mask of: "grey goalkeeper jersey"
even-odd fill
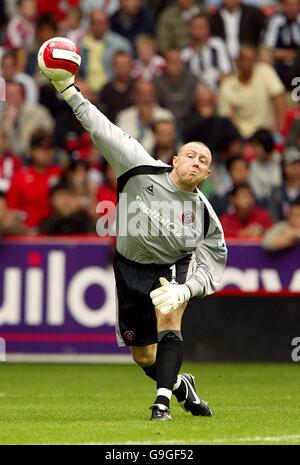
[[[169,175],[172,168],[168,165],[151,157],[140,143],[113,124],[93,105],[78,92],[67,101],[78,119],[86,130],[90,132],[95,144],[115,171],[118,179],[119,200],[117,210],[117,249],[120,254],[132,261],[145,264],[173,264],[180,259],[190,254],[191,259],[186,282],[192,290],[194,296],[203,296],[213,293],[221,281],[227,259],[227,253],[222,226],[212,207],[201,191],[187,192],[178,188]]]

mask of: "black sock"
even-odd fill
[[[154,380],[155,382],[157,379],[157,365],[155,361],[151,366],[143,367],[142,368],[147,376]]]
[[[186,394],[187,392],[186,387],[183,381],[181,381],[180,385],[177,389],[173,391],[173,393],[176,398],[178,402],[182,402],[182,401],[186,400]]]
[[[176,398],[178,402],[184,401],[186,398],[186,387],[183,381],[180,385],[176,390],[173,390],[173,393]],[[157,381],[157,365],[155,361],[151,366],[143,367],[142,368],[147,376],[151,378],[152,380]]]
[[[183,358],[183,340],[180,331],[168,330],[170,331],[163,331],[158,334],[158,340],[156,364],[157,364],[157,389],[164,388],[172,391],[174,385],[177,379],[177,376],[181,366]],[[162,403],[165,405],[169,406],[169,399],[164,396],[158,396],[155,403]]]

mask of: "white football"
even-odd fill
[[[80,66],[81,62],[80,50],[74,42],[64,37],[55,37],[43,43],[38,52],[38,64],[41,71],[48,79],[56,81],[65,80],[76,74]]]

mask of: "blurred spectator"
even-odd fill
[[[14,51],[8,51],[2,56],[1,63],[1,76],[5,79],[6,83],[13,81],[21,84],[24,86],[25,94],[25,102],[33,104],[37,103],[38,99],[38,89],[36,83],[33,78],[29,75],[23,72],[18,72],[18,62],[17,57]]]
[[[80,4],[82,12],[87,19],[93,10],[100,9],[105,12],[106,16],[110,16],[118,10],[120,4],[119,0],[81,0]]]
[[[133,46],[137,36],[141,34],[148,34],[152,35],[154,32],[154,19],[150,11],[143,6],[141,0],[120,0],[120,7],[117,12],[112,15],[110,20],[111,30],[129,40]]]
[[[56,22],[61,23],[65,20],[67,13],[70,8],[78,5],[80,0],[50,0],[52,1],[46,0],[36,0],[38,9],[39,15],[47,14],[51,14],[55,18]]]
[[[173,156],[177,153],[177,150],[176,125],[174,121],[166,120],[158,120],[153,124],[154,146],[153,150],[152,155],[155,159],[160,160],[166,163],[171,164]]]
[[[201,188],[206,194],[208,196],[215,194],[222,196],[232,187],[232,183],[226,167],[227,161],[236,156],[240,157],[244,149],[244,144],[242,139],[239,135],[229,134],[225,137],[219,139],[217,151],[213,156],[213,160],[210,177],[204,183]]]
[[[0,126],[0,191],[6,193],[10,187],[11,183],[11,179],[21,166],[21,160],[14,154],[8,149],[8,139],[7,134],[4,128]]]
[[[25,103],[23,86],[19,83],[11,82],[6,84],[6,104],[2,110],[0,110],[0,126],[4,127],[8,135],[8,145],[11,150],[16,153],[24,156],[28,150],[30,138],[33,132],[39,128],[51,131],[53,128],[53,120],[48,110],[44,107],[42,105],[36,104]]]
[[[291,81],[293,77],[291,72],[293,63],[296,57],[297,51],[300,46],[300,4],[299,0],[281,0],[281,11],[269,19],[264,38],[264,43],[271,49],[273,49],[274,63],[275,68],[287,88],[291,88]]]
[[[82,60],[80,70],[80,74],[86,79],[88,84],[93,91],[97,92],[101,90],[105,83],[113,77],[112,62],[112,58],[116,51],[124,50],[131,54],[131,44],[123,37],[109,30],[108,18],[102,10],[93,10],[90,16],[90,29],[83,39],[80,45]]]
[[[95,195],[96,187],[91,181],[89,174],[90,165],[86,160],[73,158],[68,165],[65,170],[63,176],[63,180],[65,180],[72,189],[74,193],[78,196],[79,201],[82,208],[88,209]]]
[[[131,76],[133,63],[131,55],[124,51],[119,51],[114,54],[112,61],[112,65],[114,76],[112,80],[105,84],[100,94],[100,98],[101,108],[104,114],[114,123],[118,113],[132,105],[132,94],[134,81]]]
[[[250,167],[250,183],[256,197],[261,200],[265,199],[269,197],[273,189],[279,187],[282,181],[281,174],[281,156],[274,149],[274,144],[272,134],[270,131],[264,129],[260,129],[253,134],[250,142],[255,154],[255,160],[252,161]]]
[[[43,234],[56,235],[87,234],[95,234],[96,230],[95,223],[88,213],[81,205],[78,196],[67,183],[59,183],[50,190],[50,199],[53,212],[50,216],[43,221],[39,228],[39,232]]]
[[[22,219],[22,215],[19,211],[13,210],[8,209],[7,204],[6,198],[4,193],[0,191],[0,238],[3,236],[13,235],[26,234],[28,229],[26,227],[23,223]]]
[[[152,131],[152,125],[155,121],[163,119],[168,120],[174,120],[174,117],[170,111],[160,107],[157,103],[155,89],[153,83],[149,81],[140,80],[135,83],[133,94],[134,105],[125,110],[122,111],[117,115],[116,124],[127,133],[138,140],[145,148],[148,152],[152,152],[155,143]]]
[[[69,156],[73,155],[82,158],[87,158],[91,144],[91,138],[90,133],[86,131],[75,116],[70,106],[65,101],[63,104],[58,115],[55,120],[55,125],[54,136],[56,145],[65,151]],[[76,83],[78,85],[83,96],[96,106],[98,106],[97,94],[93,93],[85,81],[77,78]]]
[[[117,202],[117,180],[116,175],[111,165],[104,160],[103,165],[104,182],[99,186],[96,197],[98,202],[107,200],[113,202],[116,206]]]
[[[261,35],[264,27],[265,17],[261,10],[253,6],[246,5],[240,0],[224,0],[219,11],[211,15],[211,32],[213,36],[221,37],[226,43],[230,55],[232,59],[236,59],[239,54],[240,43],[248,43],[257,46],[260,42]]]
[[[287,141],[287,145],[290,146],[296,146],[299,150],[300,148],[300,118],[298,117],[294,122],[288,135]]]
[[[96,205],[94,205],[93,214],[96,219],[101,218],[104,223],[103,225],[105,228],[105,233],[111,236],[115,236],[116,232],[116,217],[117,191],[117,180],[116,175],[112,167],[104,160],[103,167],[104,178],[104,182],[99,188],[96,197]],[[111,202],[110,207],[107,202]],[[97,227],[97,231],[99,235],[99,230]],[[103,229],[101,230],[103,235]]]
[[[38,65],[37,56],[39,49],[44,42],[58,35],[58,31],[57,24],[54,17],[50,14],[45,14],[38,17],[36,23],[36,36],[34,41],[27,54],[26,67],[26,72],[35,78],[37,83],[42,85],[48,81],[40,72]]]
[[[240,184],[249,183],[249,174],[250,176],[249,162],[241,155],[237,155],[227,160],[225,164],[227,172],[229,176],[230,184],[225,192],[221,195],[216,194],[209,197],[209,200],[218,216],[222,215],[224,213],[229,209],[230,201],[230,194],[234,186],[236,186]]]
[[[167,7],[175,3],[177,1],[175,0],[143,0],[143,2],[147,8],[151,9],[152,13],[153,12],[155,19],[156,19],[160,12]]]
[[[196,86],[199,81],[197,77],[187,70],[185,69],[180,50],[171,49],[166,51],[164,56],[166,61],[165,70],[161,75],[154,78],[153,81],[156,91],[159,105],[170,110],[175,117],[179,129],[191,110],[193,103],[193,97]]]
[[[274,69],[270,65],[263,63],[257,63],[256,58],[257,54],[256,49],[248,45],[243,45],[240,49],[240,53],[237,62],[237,72],[233,75],[228,77],[221,83],[219,101],[219,114],[222,116],[227,116],[231,118],[243,137],[250,138],[257,129],[264,128],[272,130],[276,132],[280,132],[283,126],[285,111],[285,101],[284,88]]]
[[[7,28],[7,46],[11,48],[26,48],[30,47],[34,40],[35,34],[35,22],[37,15],[37,8],[35,0],[17,0],[18,14],[12,17],[9,22]]]
[[[290,146],[286,149],[283,154],[282,168],[283,172],[282,177],[284,178],[281,186],[273,190],[269,199],[269,210],[271,213],[273,218],[277,221],[288,218],[291,203],[298,197],[300,196],[300,152],[299,148]]]
[[[202,14],[192,18],[189,24],[189,30],[191,39],[191,43],[182,50],[182,56],[189,69],[193,73],[204,82],[211,87],[216,90],[221,79],[232,71],[231,61],[228,54],[225,43],[221,38],[210,36],[210,27],[208,15]]]
[[[264,237],[262,245],[267,251],[274,252],[286,249],[300,244],[300,197],[297,197],[291,204],[289,213],[287,221],[281,221],[270,228],[266,233]]]
[[[192,17],[200,13],[202,9],[192,0],[176,0],[176,3],[166,8],[159,14],[157,24],[157,31],[156,35],[160,51],[164,52],[168,49],[174,48],[177,49],[181,49],[189,44],[190,40],[188,25]]]
[[[22,167],[15,175],[12,181],[11,187],[7,196],[9,208],[21,211],[25,214],[25,224],[31,228],[38,227],[41,223],[51,212],[48,193],[51,187],[58,182],[61,174],[61,168],[53,164],[54,150],[53,140],[51,136],[44,131],[37,131],[32,136],[30,142],[30,165]]]
[[[272,220],[269,213],[266,209],[255,206],[255,198],[248,184],[244,183],[234,186],[229,196],[232,212],[224,213],[220,218],[224,231],[225,237],[240,238],[261,238],[266,230],[272,226]]]
[[[64,23],[64,27],[63,36],[73,41],[77,44],[79,44],[83,38],[86,32],[85,28],[82,24],[82,12],[79,6],[74,6],[67,11],[66,16]]]
[[[229,118],[218,116],[217,111],[217,104],[216,97],[211,88],[202,84],[199,84],[196,89],[194,97],[194,105],[191,113],[187,116],[183,125],[183,137],[185,143],[190,142],[195,140],[199,140],[206,144],[210,149],[213,155],[213,161],[216,162],[218,157],[218,151],[226,139],[239,138],[240,136],[238,131]]]
[[[155,39],[149,35],[145,34],[141,34],[136,38],[135,43],[135,47],[137,55],[137,59],[134,60],[134,63],[132,75],[134,79],[140,79],[151,80],[156,76],[160,75],[165,68],[165,61],[163,57],[157,54],[157,45]]]
[[[4,42],[5,38],[5,32],[6,26],[8,21],[7,14],[5,6],[5,0],[0,0],[0,48],[1,50],[1,46]]]
[[[246,5],[240,0],[224,0],[219,10],[211,16],[211,32],[213,36],[221,37],[226,43],[231,58],[234,59],[238,57],[241,43],[248,43],[254,46],[259,44],[265,21],[265,15],[257,7]]]

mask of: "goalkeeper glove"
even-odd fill
[[[59,81],[50,80],[51,83],[59,93],[61,93],[65,100],[67,100],[79,90],[75,85],[75,76],[71,76],[71,77],[65,80]]]
[[[165,278],[161,276],[160,281],[161,287],[158,288],[152,291],[150,294],[154,307],[160,311],[161,313],[166,314],[173,310],[176,310],[179,306],[188,301],[191,297],[191,292],[190,288],[186,285],[172,284]]]

